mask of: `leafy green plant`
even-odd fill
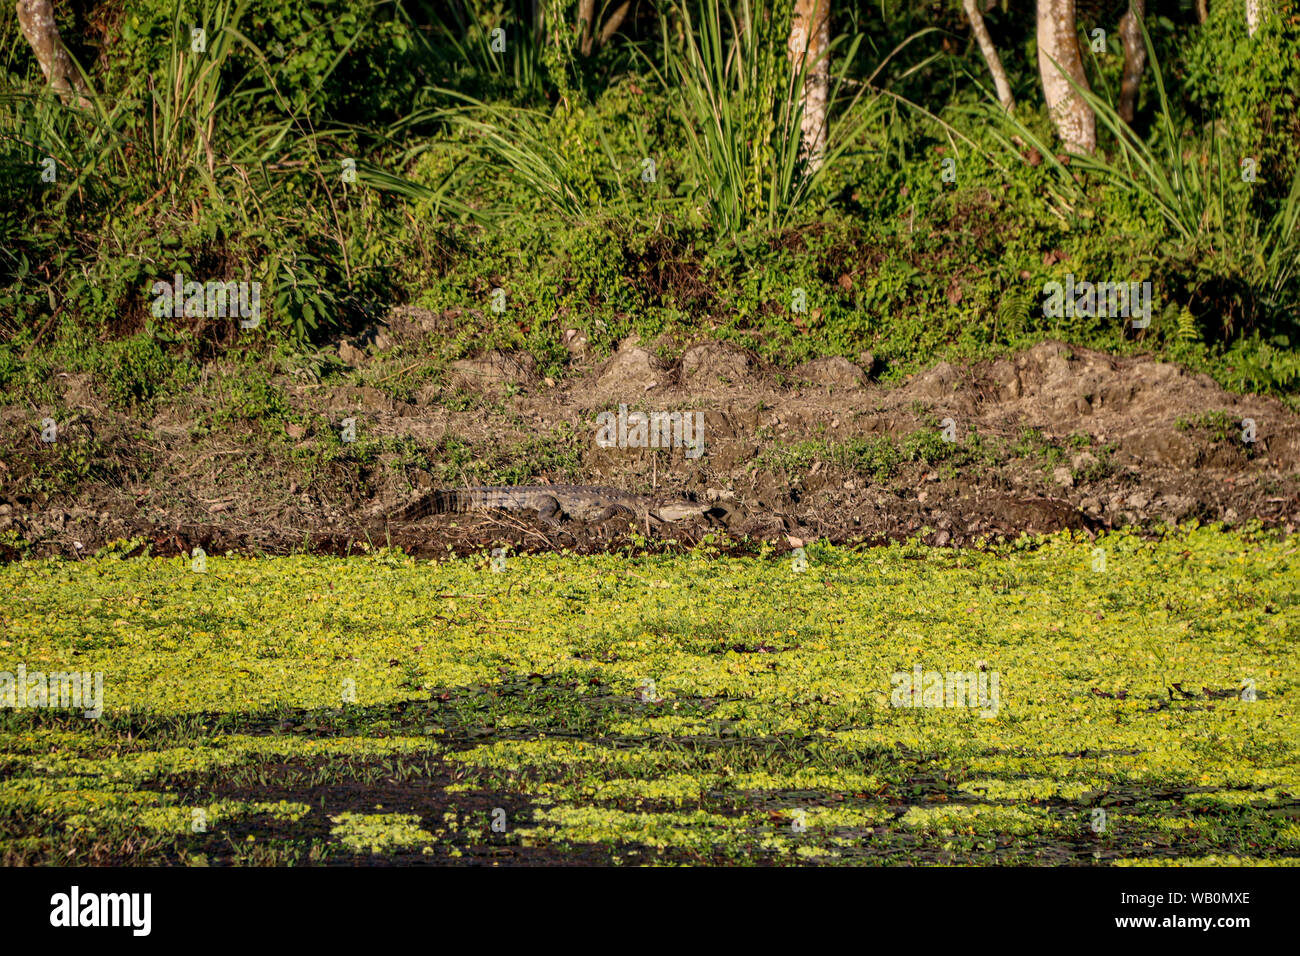
[[[926,464],[933,464],[948,458],[955,452],[958,447],[955,442],[946,441],[940,431],[933,429],[922,429],[911,433],[904,438],[901,444],[902,455],[905,460],[922,462]]]
[[[179,367],[177,362],[164,351],[153,329],[115,343],[108,348],[104,363],[106,367],[106,386],[109,396],[116,404],[124,406],[143,402],[147,403],[168,386]]]

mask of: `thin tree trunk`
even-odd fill
[[[16,9],[21,28],[48,82],[66,103],[74,99],[79,107],[89,108],[88,88],[61,39],[53,13],[51,0],[17,0]]]
[[[1263,0],[1246,0],[1245,6],[1246,12],[1246,19],[1248,36],[1253,37],[1265,16],[1264,4]]]
[[[1208,0],[1196,0],[1196,8],[1198,19],[1198,23],[1203,24],[1205,23],[1208,17]]]
[[[963,0],[963,4],[979,47],[992,76],[999,101],[1007,112],[1012,112],[1015,105],[1007,77],[996,48],[993,43],[988,32],[982,15],[975,0]]]
[[[1130,0],[1129,9],[1121,19],[1119,26],[1125,57],[1118,111],[1122,119],[1131,126],[1134,121],[1138,96],[1146,59],[1146,49],[1140,25],[1145,20],[1145,0]]]
[[[830,0],[795,0],[788,50],[796,71],[803,71],[801,135],[802,147],[810,169],[817,170],[823,162],[828,136],[829,66],[828,48],[830,44],[829,17]]]
[[[602,47],[610,42],[624,21],[631,7],[631,0],[624,0],[609,16],[599,35],[598,42],[598,48]]]
[[[595,21],[597,0],[579,0],[578,17],[581,27],[580,50],[584,56],[589,56],[600,49],[613,38],[630,10],[632,0],[625,0],[609,14],[603,27],[598,32]]]
[[[580,50],[584,56],[591,55],[595,28],[594,23],[596,0],[579,0],[578,11],[578,17],[580,32]]]
[[[1039,68],[1046,102],[1058,134],[1068,152],[1092,154],[1096,147],[1096,118],[1086,101],[1070,83],[1083,90],[1089,90],[1078,44],[1074,0],[1037,0],[1037,40]]]

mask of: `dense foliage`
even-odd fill
[[[391,305],[408,302],[459,316],[453,349],[502,345],[531,349],[548,372],[562,373],[564,329],[579,328],[601,349],[630,332],[722,335],[782,361],[868,350],[895,373],[945,354],[979,354],[1050,335],[1115,349],[1157,348],[1238,388],[1288,393],[1300,376],[1293,346],[1300,298],[1295,82],[1300,69],[1300,23],[1287,0],[1252,39],[1229,3],[1198,25],[1191,4],[1151,3],[1147,25],[1152,52],[1134,134],[1103,130],[1100,154],[1085,166],[1057,164],[1038,85],[1031,12],[1024,3],[1004,3],[987,17],[1020,103],[1012,119],[989,104],[987,74],[956,3],[836,3],[831,150],[815,177],[799,159],[781,4],[766,18],[739,2],[641,3],[611,43],[584,56],[569,5],[550,0],[547,32],[533,31],[530,1],[423,3],[113,0],[88,8],[56,3],[63,35],[97,90],[92,110],[75,110],[48,91],[12,17],[0,18],[0,330],[0,388],[15,393],[57,369],[102,370],[124,349],[148,370],[113,388],[115,400],[182,387],[194,361],[232,350],[297,350],[380,319]],[[173,274],[263,282],[266,322],[251,332],[225,320],[152,316],[150,285]],[[1105,281],[1152,280],[1156,307],[1151,327],[1138,334],[1116,319],[1044,317],[1042,286],[1069,273]],[[1123,4],[1081,4],[1080,35],[1106,30],[1105,53],[1084,52],[1101,114],[1112,100],[1123,58],[1115,25]],[[508,311],[491,312],[489,294],[507,289]],[[194,25],[207,31],[203,54],[189,49]],[[804,289],[807,313],[790,311],[792,289]],[[45,156],[55,159],[57,180],[42,180]],[[1239,174],[1245,158],[1258,167],[1254,183]]]

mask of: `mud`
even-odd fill
[[[873,382],[874,359],[821,358],[792,370],[769,367],[745,349],[715,341],[684,344],[669,361],[662,343],[624,342],[613,356],[594,361],[578,332],[565,337],[572,356],[571,374],[558,382],[540,377],[530,356],[494,352],[453,363],[440,384],[427,384],[406,399],[378,388],[281,382],[293,411],[320,423],[269,436],[252,429],[196,430],[201,410],[182,401],[161,407],[144,423],[99,405],[86,375],[61,381],[73,418],[61,424],[60,439],[79,449],[64,465],[79,474],[72,494],[48,488],[50,446],[39,441],[40,408],[0,407],[0,559],[20,554],[85,556],[113,541],[136,539],[135,549],[173,555],[200,546],[210,553],[274,554],[301,551],[340,554],[388,544],[425,557],[473,553],[505,544],[519,551],[657,549],[694,545],[707,537],[742,553],[767,540],[789,548],[814,540],[873,543],[919,536],[930,544],[957,546],[1069,528],[1090,532],[1127,526],[1145,528],[1193,520],[1236,525],[1251,521],[1292,531],[1300,525],[1300,418],[1275,399],[1227,393],[1209,378],[1147,357],[1118,357],[1050,341],[1006,358],[962,366],[942,362],[898,385]],[[442,515],[404,526],[384,517],[429,488],[462,483],[446,480],[448,449],[456,445],[506,465],[526,465],[553,440],[573,444],[569,461],[531,472],[529,483],[581,482],[725,503],[733,512],[725,529],[697,519],[646,529],[615,519],[598,526],[569,520],[556,529],[527,514]],[[601,448],[596,443],[596,415],[622,404],[634,410],[697,412],[704,417],[704,453],[694,458],[683,448]],[[428,467],[386,452],[373,462],[317,454],[325,430],[350,415],[369,439],[398,439],[423,452]],[[886,440],[900,450],[883,470],[834,452]],[[385,336],[396,343],[429,334],[415,319],[397,316]],[[358,365],[387,359],[352,348]]]

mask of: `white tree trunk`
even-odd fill
[[[1096,149],[1096,118],[1084,98],[1075,90],[1070,81],[1083,90],[1089,90],[1078,44],[1074,0],[1037,0],[1037,39],[1039,68],[1046,102],[1058,134],[1068,152],[1091,154]]]
[[[91,105],[86,96],[89,90],[62,42],[53,13],[51,0],[17,0],[16,9],[21,28],[36,57],[48,83],[57,91],[66,103],[74,97],[79,107],[87,108]]]
[[[788,47],[790,57],[796,71],[804,70],[804,81],[801,93],[802,110],[801,131],[802,147],[810,169],[817,170],[823,162],[828,137],[829,65],[828,49],[830,44],[829,21],[829,0],[796,0]]]
[[[1245,7],[1246,15],[1247,31],[1249,36],[1253,37],[1257,30],[1265,15],[1263,0],[1246,0]]]
[[[1007,112],[1012,112],[1015,105],[1007,77],[996,48],[990,37],[982,15],[978,8],[976,0],[963,0],[963,6],[970,22],[973,33],[992,76],[999,101]]]
[[[1146,48],[1140,25],[1145,19],[1145,0],[1130,0],[1129,9],[1121,19],[1119,26],[1125,57],[1118,111],[1122,119],[1131,126],[1134,121],[1138,96],[1146,59]]]

